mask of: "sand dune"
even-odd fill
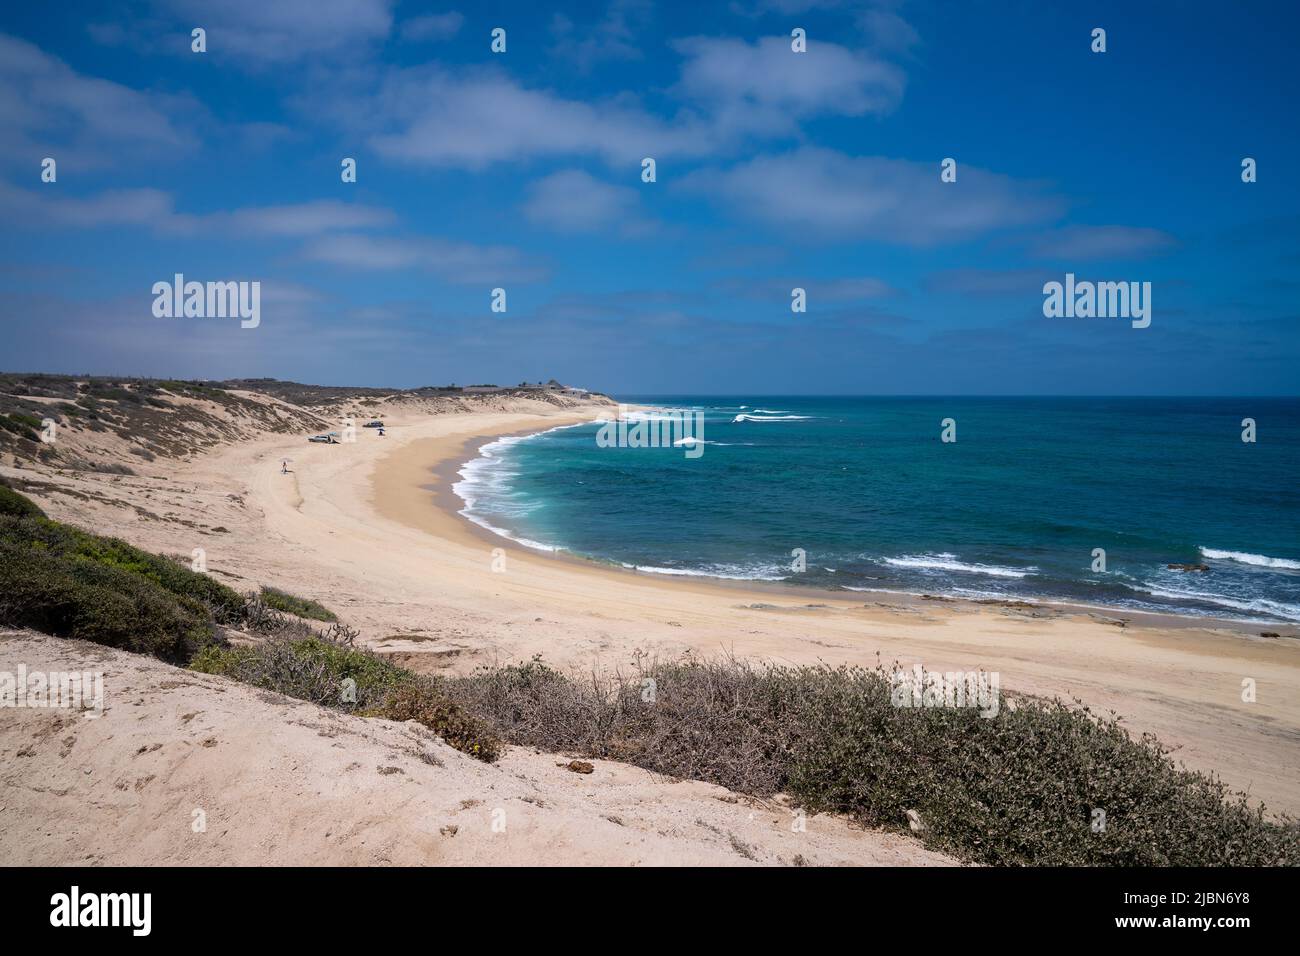
[[[598,761],[591,775],[568,771],[557,757],[516,748],[490,766],[455,751],[418,724],[351,717],[221,679],[179,671],[152,659],[55,637],[0,633],[0,670],[13,670],[19,661],[42,671],[94,668],[105,672],[105,713],[99,718],[28,708],[7,711],[0,725],[0,848],[8,865],[855,865],[949,865],[950,861],[905,837],[856,829],[833,817],[815,816],[796,832],[793,813],[780,803],[740,799],[717,786],[669,781],[627,765]]]

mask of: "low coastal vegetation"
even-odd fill
[[[236,439],[250,431],[297,432],[318,429],[323,422],[318,413],[288,405],[220,383],[130,378],[81,377],[41,374],[0,373],[0,459],[17,463],[36,462],[77,471],[120,469],[120,475],[133,473],[119,462],[105,462],[101,439],[113,434],[131,447],[129,452],[145,460],[186,457],[221,442]],[[48,423],[50,441],[44,434]]]
[[[805,812],[835,812],[868,825],[907,831],[913,810],[927,845],[972,862],[991,865],[1244,866],[1300,864],[1300,828],[1289,818],[1274,820],[1213,777],[1181,768],[1153,736],[1131,737],[1116,718],[1053,700],[1018,698],[989,719],[967,708],[894,707],[886,668],[764,666],[726,659],[638,663],[631,674],[575,678],[535,661],[444,681],[444,692],[468,711],[490,720],[508,743],[626,762],[674,777],[706,781],[761,798],[785,792]]]
[[[33,415],[16,412],[8,414],[0,414],[0,429],[33,443],[39,442],[39,432],[42,427],[42,421]]]
[[[401,721],[415,720],[441,737],[449,745],[487,763],[497,759],[502,743],[487,723],[474,717],[444,695],[437,680],[408,671],[330,634],[295,638],[275,637],[259,644],[236,647],[207,646],[189,665],[196,671],[229,677],[262,688],[357,715]]]
[[[637,661],[631,673],[574,677],[536,660],[455,677],[421,676],[354,645],[357,633],[320,605],[270,588],[245,596],[172,560],[50,520],[26,496],[0,484],[0,622],[142,653],[360,716],[417,721],[466,754],[492,762],[506,743],[624,762],[676,778],[706,781],[762,799],[785,793],[800,812],[834,812],[874,827],[918,831],[927,844],[967,861],[996,865],[1206,866],[1300,864],[1300,826],[1288,817],[1273,818],[1213,777],[1183,769],[1154,737],[1133,738],[1113,715],[1097,715],[1081,705],[1021,697],[989,718],[972,709],[894,706],[885,668],[761,666],[738,660]]]
[[[170,559],[137,549],[117,539],[99,536],[47,518],[33,502],[7,486],[0,493],[0,622],[151,655],[183,665],[203,646],[215,639],[215,624],[239,618],[244,598],[208,576],[190,571]]]
[[[293,595],[276,588],[264,586],[261,590],[261,599],[271,608],[303,618],[324,622],[334,622],[338,620],[336,615],[318,602]]]
[[[581,396],[541,387],[493,388],[485,395],[454,386],[393,389],[314,385],[266,379],[204,381],[0,372],[0,461],[21,468],[32,462],[75,471],[103,470],[106,464],[103,438],[113,435],[129,446],[129,452],[147,461],[188,458],[214,446],[270,432],[310,435],[337,426],[342,417],[376,413],[380,408],[463,409],[470,403],[499,401],[505,396],[565,407],[589,401],[608,402],[606,397],[592,391]]]
[[[431,682],[352,646],[357,633],[321,604],[270,587],[245,596],[171,558],[148,553],[117,539],[92,534],[45,517],[38,505],[6,485],[0,484],[0,625],[23,627],[153,656],[203,672],[222,675],[286,695],[362,715],[421,722],[458,749],[484,760],[496,759],[500,744],[489,728],[438,693]],[[253,643],[232,644],[229,633],[260,638]],[[330,623],[316,631],[305,619]]]
[[[0,516],[27,517],[45,517],[43,510],[37,505],[25,496],[15,491],[0,479]]]

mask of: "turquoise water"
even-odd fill
[[[877,398],[628,396],[624,401],[703,413],[704,453],[689,459],[682,448],[598,448],[594,424],[493,443],[463,470],[458,489],[471,519],[533,547],[558,548],[656,573],[780,581],[836,589],[881,589],[975,597],[1026,597],[1264,621],[1300,621],[1300,399]],[[1241,441],[1243,417],[1257,421],[1257,442]],[[941,420],[956,420],[956,442],[941,442]],[[1208,572],[1170,571],[1169,563],[1207,563]],[[1106,572],[1092,571],[1097,548],[1105,550]],[[794,571],[796,548],[806,553],[806,571]]]

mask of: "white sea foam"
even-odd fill
[[[792,421],[809,419],[813,416],[793,415],[754,415],[741,413],[733,418],[733,423],[749,422]]]
[[[1259,567],[1284,570],[1300,570],[1300,561],[1242,552],[1220,550],[1202,547],[1199,550],[1203,558],[1210,560],[1224,560]]]
[[[786,578],[782,566],[768,565],[751,568],[740,565],[713,565],[698,569],[680,568],[669,568],[623,563],[623,567],[641,572],[674,576],[707,577],[734,580],[780,581]]]
[[[559,547],[546,544],[514,534],[508,530],[493,525],[482,517],[469,513],[466,509],[459,512],[472,522],[499,536],[531,549],[552,553],[566,550]]]
[[[648,422],[673,421],[681,419],[684,413],[692,411],[692,409],[648,409],[644,410],[628,410],[622,416],[622,421],[633,422],[643,421]],[[614,414],[600,418],[596,421],[620,420]],[[574,426],[560,426],[564,427],[576,427]]]
[[[1293,605],[1257,602],[1261,605],[1275,604],[1275,607],[1252,606],[1256,602],[1235,602],[1231,604],[1203,598],[1206,603],[1217,603],[1227,611],[1236,610],[1247,613],[1235,614],[1188,607],[1171,608],[1167,603],[1133,598],[1120,604],[1088,602],[1070,598],[1005,592],[983,591],[955,587],[945,589],[939,594],[954,596],[964,599],[991,599],[1022,602],[1040,605],[1078,608],[1110,615],[1121,614],[1125,611],[1155,614],[1169,614],[1262,624],[1290,623],[1300,619],[1294,613],[1300,610]],[[838,585],[844,591],[905,595],[918,598],[926,597],[928,593],[888,587],[874,587]],[[1154,597],[1187,599],[1190,595],[1180,592],[1170,592],[1129,585],[1130,589]]]
[[[1289,604],[1261,598],[1249,600],[1242,600],[1220,594],[1195,590],[1164,587],[1152,584],[1145,584],[1135,589],[1157,597],[1168,599],[1197,601],[1252,614],[1269,616],[1273,619],[1300,621],[1300,605]]]
[[[755,443],[734,443],[720,442],[712,440],[707,440],[691,436],[687,436],[673,442],[673,447],[690,447],[696,444],[701,444],[722,447],[732,447],[740,445],[747,446],[751,446]]]
[[[591,422],[581,422],[575,424],[563,425],[528,435],[505,436],[486,443],[480,447],[478,457],[465,462],[458,471],[461,480],[453,483],[452,490],[465,504],[459,513],[471,521],[500,536],[537,550],[554,551],[561,549],[520,537],[491,523],[477,506],[484,502],[492,516],[521,517],[529,513],[536,506],[511,499],[509,492],[510,483],[519,473],[508,466],[501,454],[511,446],[538,438],[548,433],[564,429],[587,426]]]
[[[883,563],[893,566],[925,570],[939,570],[981,574],[1000,577],[1023,578],[1037,572],[1037,567],[1017,568],[960,562],[952,553],[909,555],[898,557],[881,559]]]

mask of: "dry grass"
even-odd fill
[[[538,660],[442,681],[442,690],[466,710],[491,721],[504,740],[537,748],[624,761],[670,776],[707,781],[762,798],[783,791],[808,810],[843,813],[871,825],[906,831],[908,809],[920,814],[928,845],[975,862],[999,865],[1114,865],[1125,866],[1294,865],[1300,862],[1300,830],[1290,818],[1274,820],[1211,777],[1182,769],[1153,737],[1132,738],[1115,718],[1057,701],[1022,699],[987,719],[974,709],[894,707],[888,672],[883,668],[767,667],[736,660],[661,662],[640,659],[629,673],[579,679],[551,670]],[[1105,829],[1095,829],[1098,809],[1105,812]]]

